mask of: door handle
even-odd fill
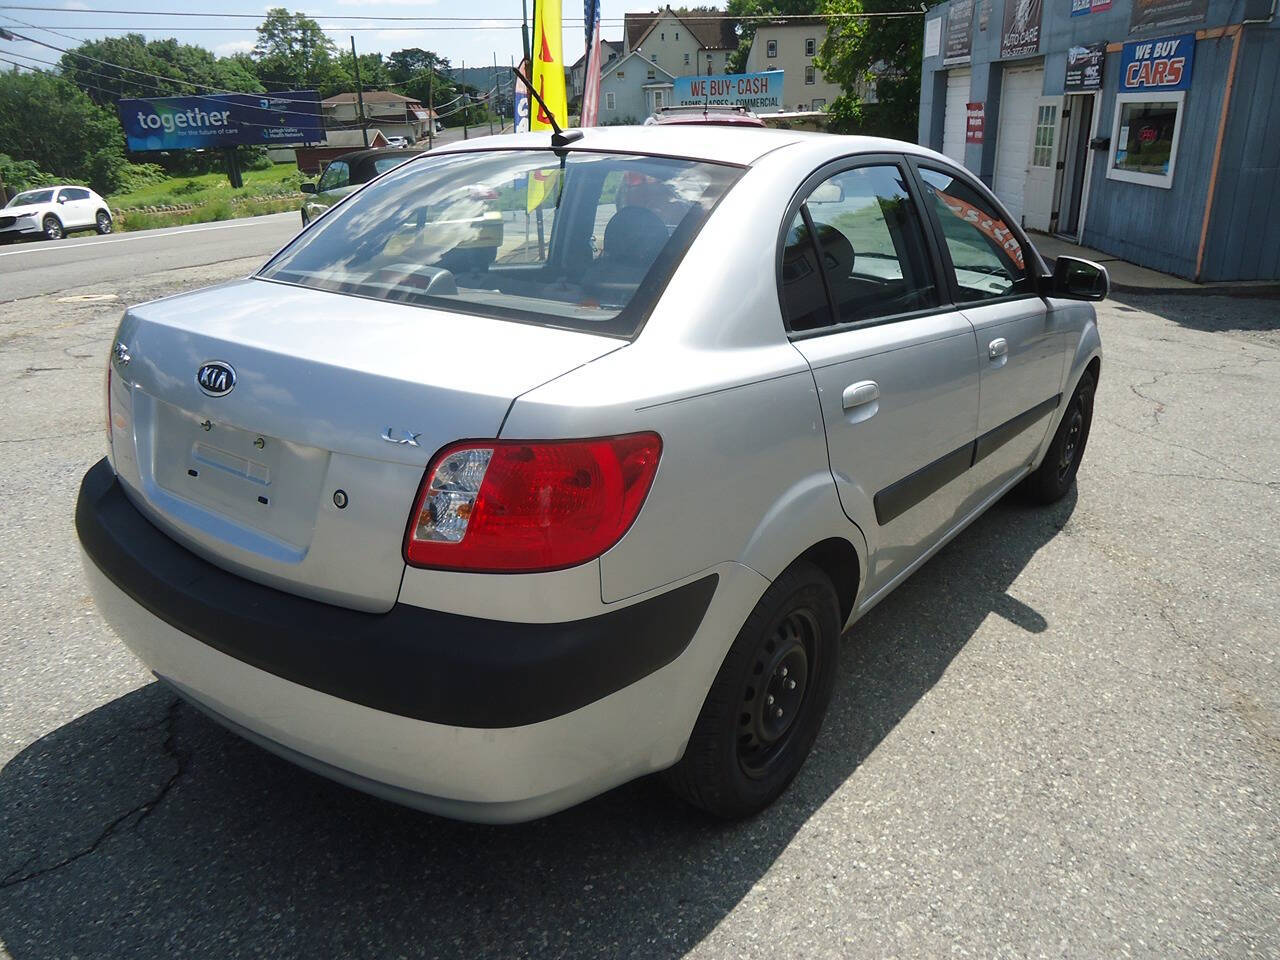
[[[878,385],[875,381],[867,380],[848,385],[843,392],[842,399],[843,410],[848,410],[871,403],[879,399],[880,393]]]
[[[1003,338],[998,338],[991,341],[988,349],[989,359],[996,360],[1008,354],[1008,342]]]

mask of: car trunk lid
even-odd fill
[[[246,577],[306,596],[365,610],[386,610],[394,603],[403,571],[402,538],[422,472],[433,452],[454,439],[496,437],[514,397],[623,345],[618,339],[334,294],[254,278],[146,304],[129,310],[117,336],[131,360],[115,366],[113,451],[116,467],[133,500],[159,527],[203,557]],[[198,372],[212,364],[216,370],[200,385]]]

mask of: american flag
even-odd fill
[[[586,43],[586,61],[584,65],[583,93],[580,125],[586,127],[598,125],[598,117],[601,75],[600,52],[600,22],[601,11],[600,0],[584,0],[585,37]]]

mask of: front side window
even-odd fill
[[[812,297],[812,283],[801,285],[811,272],[808,256],[818,265],[830,294],[834,323],[847,324],[909,313],[938,305],[941,299],[930,268],[920,215],[908,192],[902,171],[894,164],[859,167],[837,174],[816,187],[805,200],[801,215],[808,214],[807,223],[792,223],[784,250],[782,281],[788,321],[793,331],[819,327],[822,312],[807,306]],[[796,285],[797,295],[787,294],[788,285]],[[804,254],[805,243],[812,252]]]
[[[961,302],[972,302],[1034,292],[1034,281],[1022,246],[1000,213],[983,197],[966,183],[942,171],[921,167],[920,172],[928,199],[935,211],[952,264]]]
[[[668,158],[572,152],[562,159],[543,149],[431,155],[400,167],[351,197],[299,237],[258,273],[260,278],[358,296],[628,337],[636,332],[717,201],[742,174],[738,167]]]
[[[348,185],[350,181],[349,165],[345,161],[335,160],[327,166],[319,181],[317,189],[319,193],[340,188]]]
[[[1177,146],[1185,94],[1180,92],[1162,94],[1153,92],[1145,94],[1118,94],[1117,98],[1110,159],[1107,176],[1112,179],[1168,188],[1172,185]]]

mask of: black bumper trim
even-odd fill
[[[571,712],[640,680],[676,659],[688,647],[708,608],[719,579],[714,574],[617,611],[565,623],[513,623],[469,617],[398,604],[385,614],[368,614],[300,597],[233,575],[200,558],[159,531],[129,501],[105,459],[90,469],[82,482],[76,509],[76,530],[86,553],[107,578],[149,612],[177,629],[231,657],[291,681],[381,711],[428,722],[475,728],[506,728],[538,722]]]

